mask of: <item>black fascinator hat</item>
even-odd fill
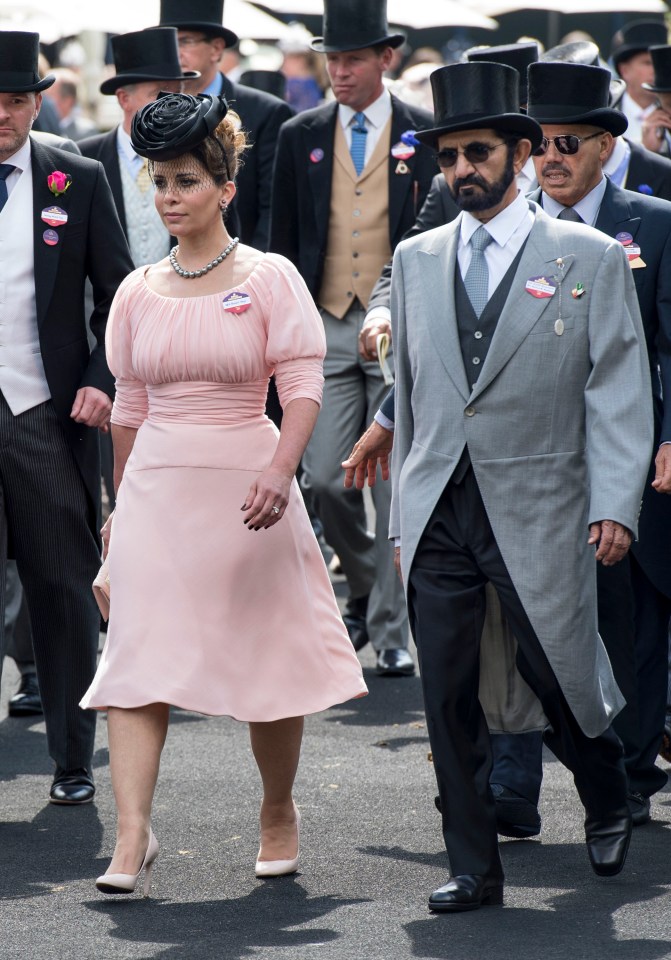
[[[162,162],[172,160],[190,151],[212,134],[228,112],[228,103],[223,96],[214,97],[204,94],[194,96],[178,93],[162,93],[158,99],[147,105],[134,116],[131,129],[131,141],[136,154],[151,160]]]

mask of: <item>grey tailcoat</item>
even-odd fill
[[[588,546],[588,524],[610,518],[635,532],[654,437],[647,352],[632,274],[621,244],[586,226],[552,219],[530,202],[536,218],[475,388],[468,383],[458,337],[453,284],[461,219],[401,243],[394,254],[391,311],[397,364],[390,537],[401,537],[401,564],[406,583],[420,537],[466,445],[496,540],[522,603],[579,725],[589,737],[601,734],[624,704],[597,629],[595,548]],[[537,299],[525,290],[526,280],[549,275],[561,278],[551,298]],[[579,280],[586,291],[576,299],[571,292]]]

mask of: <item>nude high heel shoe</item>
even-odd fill
[[[279,860],[267,861],[257,859],[255,866],[255,875],[260,878],[265,878],[274,877],[291,874],[297,871],[299,863],[300,849],[300,823],[301,819],[299,810],[294,806],[296,817],[296,826],[297,846],[295,858],[286,860]]]
[[[150,828],[150,838],[145,856],[137,874],[106,874],[97,878],[96,886],[99,891],[108,894],[130,894],[134,892],[141,873],[144,869],[143,897],[149,897],[152,870],[159,853],[159,844]]]

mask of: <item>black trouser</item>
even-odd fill
[[[503,611],[518,641],[517,668],[540,700],[552,729],[546,733],[546,743],[572,773],[582,802],[592,817],[626,812],[626,785],[621,743],[611,729],[592,739],[583,733],[565,699],[513,585],[493,534],[473,472],[469,467],[461,483],[447,485],[420,540],[409,577],[408,600],[411,628],[418,647],[428,729],[441,801],[444,837],[453,876],[468,873],[498,878],[503,875],[498,849],[495,805],[489,784],[492,760],[488,730],[478,697],[479,675],[479,650],[485,611],[485,584],[489,580],[497,591]]]
[[[84,484],[50,400],[15,417],[0,393],[0,537],[4,543],[8,532],[28,605],[33,634],[34,653],[46,725],[49,753],[61,769],[90,768],[95,730],[95,711],[83,711],[78,705],[95,672],[99,630],[99,613],[90,587],[100,565],[98,545],[89,524],[91,511]],[[5,549],[0,550],[0,612],[4,623]]]

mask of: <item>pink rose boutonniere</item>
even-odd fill
[[[47,181],[48,187],[53,194],[58,197],[59,196],[66,192],[72,183],[72,178],[70,174],[59,171],[54,171],[48,176]]]

